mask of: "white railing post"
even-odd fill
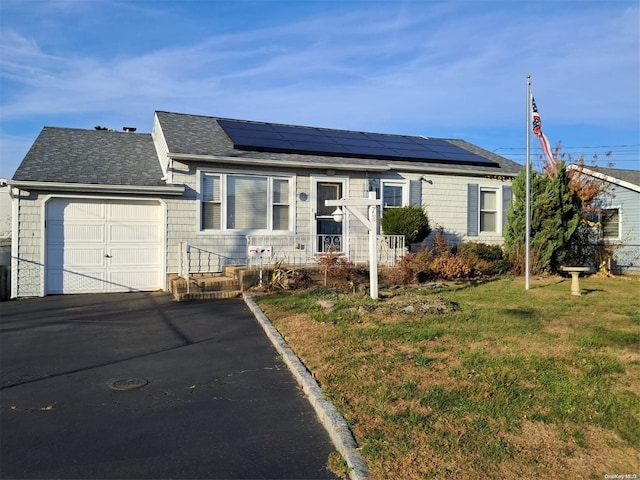
[[[187,286],[187,294],[191,293],[190,292],[190,245],[184,241],[180,241],[178,245],[179,255],[179,264],[178,273],[180,277],[185,279]]]

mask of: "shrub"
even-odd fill
[[[316,260],[323,271],[324,275],[324,286],[327,286],[327,280],[329,276],[341,280],[341,283],[347,283],[355,277],[357,272],[355,264],[347,259],[344,255],[332,252],[328,252],[318,256]]]
[[[511,267],[500,246],[481,243],[467,243],[451,248],[447,246],[442,231],[438,230],[434,237],[434,247],[432,251],[422,250],[415,253],[408,253],[392,268],[384,272],[384,278],[387,283],[402,285],[417,282],[421,283],[431,279],[461,279],[482,276],[500,275],[508,272]]]
[[[288,269],[283,266],[283,261],[281,260],[276,263],[273,268],[270,279],[265,286],[267,290],[290,289],[307,288],[311,285],[313,281],[309,273],[304,270]]]
[[[433,252],[435,256],[438,256],[450,252],[450,250],[446,240],[446,237],[443,228],[438,228],[434,235],[433,248]]]
[[[458,247],[458,253],[463,256],[468,255],[473,255],[479,259],[491,262],[494,261],[502,260],[504,256],[502,246],[476,242],[469,242]]]
[[[380,220],[382,230],[385,235],[404,235],[406,247],[413,243],[418,243],[422,241],[430,234],[431,230],[429,223],[428,215],[422,207],[414,205],[410,205],[399,208],[393,208],[385,210],[383,215]]]
[[[509,260],[505,257],[501,246],[496,245],[492,245],[484,243],[472,242],[460,245],[457,249],[457,255],[467,262],[474,276],[497,275],[508,272],[511,267]]]
[[[448,254],[437,256],[433,263],[433,271],[436,276],[443,279],[468,278],[471,276],[472,270],[468,263],[460,257]]]
[[[422,282],[429,278],[431,278],[433,274],[431,266],[433,261],[433,256],[424,249],[416,253],[406,253],[395,266],[385,271],[385,278],[386,282],[394,284],[404,285],[412,283],[416,281]]]

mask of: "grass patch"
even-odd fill
[[[640,365],[639,278],[583,278],[580,283],[588,294],[578,297],[570,296],[570,281],[557,278],[534,280],[531,290],[525,292],[522,280],[504,277],[487,283],[460,283],[444,289],[396,289],[377,302],[361,296],[321,292],[294,292],[256,297],[258,303],[308,367],[349,424],[370,467],[372,479],[399,478],[550,478],[559,474],[581,478],[601,478],[611,472],[638,472],[637,451],[640,441]],[[330,311],[320,306],[317,301],[330,299],[334,305]]]
[[[636,348],[640,340],[640,333],[637,329],[634,331],[625,331],[612,329],[600,326],[595,326],[592,332],[585,334],[578,334],[576,337],[576,342],[585,347],[591,348],[614,347],[623,347]]]

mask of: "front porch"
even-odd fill
[[[368,235],[250,235],[245,237],[243,244],[239,244],[240,237],[230,236],[221,240],[220,245],[233,245],[233,248],[220,248],[202,247],[184,241],[178,243],[179,263],[179,273],[221,273],[225,266],[247,266],[272,265],[281,263],[293,266],[305,266],[316,265],[318,257],[326,253],[341,254],[356,265],[367,265],[369,258]],[[394,266],[406,253],[403,235],[378,235],[377,240],[377,258],[379,266]],[[262,255],[249,255],[249,248],[253,246],[268,247],[269,251]]]
[[[285,265],[290,269],[319,266],[318,260],[321,256],[328,253],[342,255],[356,265],[367,266],[369,262],[368,235],[351,235],[346,238],[340,235],[288,235],[284,236],[262,235],[249,235],[244,246],[235,250],[235,254],[223,254],[212,249],[195,246],[183,241],[178,243],[178,272],[169,276],[169,289],[178,300],[220,298],[238,295],[242,290],[258,284],[260,280],[259,270],[271,271],[275,265]],[[392,235],[379,235],[376,240],[378,266],[393,266],[407,253],[404,244],[404,236]],[[250,254],[250,249],[253,253],[257,250],[263,253]]]

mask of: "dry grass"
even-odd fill
[[[479,478],[602,478],[608,474],[640,474],[638,451],[640,444],[640,350],[640,278],[581,278],[581,285],[586,294],[580,297],[569,296],[569,281],[555,277],[535,280],[527,293],[520,279],[503,278],[483,284],[458,284],[445,289],[415,288],[397,291],[378,302],[354,295],[317,291],[279,293],[255,299],[348,421],[369,465],[372,479]],[[337,303],[331,311],[323,309],[316,301],[321,298]]]

